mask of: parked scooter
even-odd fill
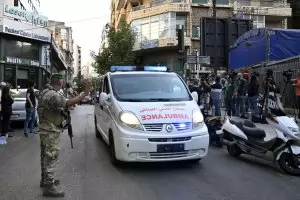
[[[276,132],[276,137],[266,140],[266,134],[264,130],[257,128],[255,124],[251,121],[238,118],[227,118],[222,127],[222,130],[224,134],[224,139],[230,140],[227,144],[227,149],[229,154],[234,157],[238,157],[243,153],[263,158],[267,158],[267,154],[271,153],[273,162],[278,162],[281,169],[288,174],[296,175],[300,175],[300,135],[299,128],[293,119],[287,116],[283,108],[279,97],[277,95],[274,108],[272,109],[266,109],[264,117],[266,121]],[[265,99],[267,104],[266,108],[270,107],[269,98],[269,90],[266,86],[267,93]],[[267,86],[269,83],[269,78],[267,78]],[[269,76],[270,78],[270,72],[268,70]]]
[[[205,119],[205,123],[207,126],[210,137],[210,144],[218,147],[222,147],[223,146],[223,142],[222,131],[221,132],[222,127],[222,123],[221,116],[218,116],[214,117],[208,117]]]

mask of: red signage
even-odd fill
[[[141,117],[143,121],[149,120],[164,119],[189,119],[189,116],[186,114],[149,114],[147,115],[142,115]]]

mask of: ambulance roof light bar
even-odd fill
[[[136,66],[111,66],[111,70],[110,71],[112,72],[121,71],[125,72],[123,71],[146,71],[151,72],[149,71],[154,72],[167,72],[167,67],[165,66],[146,66],[139,68],[141,67],[137,68]]]
[[[122,71],[136,71],[137,70],[136,66],[111,66],[111,72]]]
[[[167,72],[167,67],[165,66],[145,66],[144,69],[144,71],[150,71],[163,72]]]

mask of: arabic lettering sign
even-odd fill
[[[144,108],[140,110],[141,113],[145,112],[160,111],[160,112],[163,111],[182,111],[185,109],[183,108],[177,108],[173,107],[175,108],[170,107],[166,107],[164,108]]]
[[[149,114],[147,115],[142,115],[141,117],[143,121],[151,120],[164,119],[189,119],[189,116],[186,114]]]
[[[20,58],[8,57],[5,58],[6,63],[17,64],[22,65],[37,66],[37,67],[41,65],[40,64],[39,61],[35,60],[24,59]]]

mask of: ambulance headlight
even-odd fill
[[[193,116],[192,114],[193,120],[193,128],[198,128],[203,126],[204,124],[204,119],[202,114],[200,110],[193,110]]]
[[[137,129],[139,130],[143,130],[143,129],[139,120],[134,113],[127,111],[123,111],[121,112],[119,117],[121,122],[127,126],[131,128]]]

